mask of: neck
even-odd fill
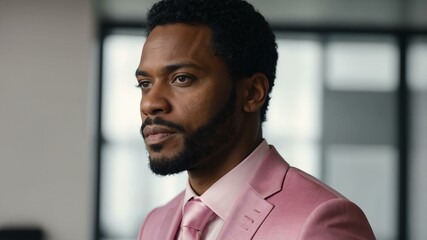
[[[217,181],[240,163],[256,149],[256,147],[263,141],[261,127],[259,131],[251,137],[246,134],[242,137],[230,144],[219,149],[207,159],[203,160],[203,164],[188,171],[189,181],[192,188],[196,194],[201,195]]]

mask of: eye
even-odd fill
[[[152,85],[150,81],[146,80],[142,80],[137,82],[139,83],[135,86],[138,88],[142,88],[140,89],[145,90],[151,87],[151,85]]]
[[[186,75],[179,75],[174,78],[173,77],[172,83],[181,86],[187,86],[191,84],[195,79],[195,77],[194,76]]]

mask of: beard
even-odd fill
[[[174,156],[166,157],[153,158],[149,155],[149,165],[151,170],[156,174],[164,176],[179,173],[193,168],[205,158],[209,156],[217,149],[228,142],[234,134],[233,121],[233,114],[236,102],[236,87],[234,83],[227,100],[223,107],[204,125],[195,130],[192,134],[184,139],[184,144],[182,150],[178,152]],[[165,126],[174,129],[180,133],[184,132],[184,127],[178,124],[164,120],[158,117],[153,119],[147,118],[141,126],[141,133],[144,138],[142,131],[146,125],[156,125]],[[163,144],[153,144],[146,147],[155,152],[162,152]]]

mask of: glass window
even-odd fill
[[[410,42],[408,53],[408,82],[411,99],[409,99],[410,107],[410,134],[411,136],[409,150],[410,151],[409,178],[409,228],[411,235],[411,239],[416,240],[423,240],[427,238],[427,228],[424,226],[427,221],[427,158],[427,106],[427,36],[413,38]]]
[[[313,36],[305,36],[279,35],[277,40],[279,56],[277,67],[277,74],[267,117],[267,122],[263,125],[264,136],[286,159],[291,165],[296,166],[320,178],[319,164],[320,162],[319,146],[321,119],[322,91],[320,62],[322,54],[322,49],[318,39]]]
[[[345,90],[378,91],[390,91],[395,89],[397,84],[398,68],[398,51],[395,41],[391,38],[379,36],[353,36],[334,36],[326,43],[326,62],[327,60],[326,76],[327,84],[330,89]]]
[[[364,34],[365,35],[334,35],[327,39],[325,45],[325,88],[323,94],[323,124],[322,147],[324,153],[323,172],[324,180],[334,188],[356,203],[363,209],[369,220],[378,239],[395,239],[398,233],[395,227],[397,223],[398,172],[397,125],[397,81],[399,74],[399,61],[397,44],[392,36]]]
[[[410,44],[408,50],[408,81],[411,91],[427,91],[427,37],[419,37],[413,39]]]
[[[329,185],[354,202],[363,209],[375,232],[377,239],[394,239],[397,235],[395,228],[397,224],[396,212],[397,180],[396,176],[397,170],[397,152],[395,148],[388,146],[368,145],[364,146],[360,145],[331,145],[326,150],[326,161],[325,180]]]
[[[139,106],[140,92],[134,86],[137,84],[135,76],[135,72],[139,62],[141,47],[146,39],[140,36],[117,34],[113,34],[106,37],[104,44],[103,75],[102,124],[102,135],[109,141],[131,141],[140,140],[139,129],[140,125]]]

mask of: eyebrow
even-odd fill
[[[150,75],[146,72],[142,70],[137,69],[135,73],[135,75],[136,77],[141,76],[145,77]]]
[[[189,62],[178,62],[180,63],[176,63],[164,66],[162,69],[162,73],[169,73],[177,70],[183,68],[193,68],[201,71],[202,67],[196,64]],[[137,69],[135,75],[136,77],[141,76],[145,77],[149,77],[150,75],[149,73],[143,70]]]

